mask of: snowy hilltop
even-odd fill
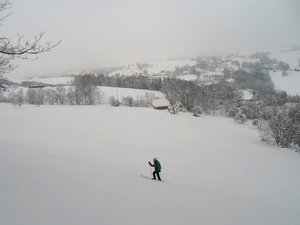
[[[210,84],[217,83],[223,80],[232,81],[230,74],[241,70],[248,71],[263,70],[269,74],[276,89],[285,91],[289,94],[294,95],[300,94],[300,90],[298,86],[300,79],[300,51],[297,47],[284,50],[250,54],[239,54],[212,56],[203,56],[195,58],[188,58],[147,61],[115,67],[99,69],[100,70],[79,71],[66,74],[62,76],[48,77],[33,77],[26,79],[12,79],[18,83],[25,82],[36,82],[51,85],[64,85],[71,84],[75,76],[87,74],[106,75],[111,77],[130,76],[146,76],[156,78],[174,78],[196,82],[200,84]]]
[[[275,52],[274,52],[269,56],[271,57],[286,63],[289,65],[289,69],[282,71],[277,71],[275,70],[270,72],[270,75],[274,84],[276,89],[285,91],[290,94],[295,95],[300,95],[300,90],[299,86],[300,80],[300,50],[298,49],[289,49],[287,50],[283,50]]]

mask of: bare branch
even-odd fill
[[[50,51],[61,43],[61,40],[54,44],[49,43],[51,42],[45,43],[41,43],[42,39],[44,36],[45,32],[41,32],[34,37],[32,41],[24,40],[24,35],[18,35],[16,43],[13,43],[11,39],[7,37],[0,37],[0,78],[3,73],[13,70],[16,67],[10,64],[15,58],[24,59],[37,59],[36,55]],[[0,13],[4,12],[12,7],[12,3],[8,0],[4,0],[0,5]],[[0,25],[2,25],[2,22],[10,15],[8,14],[0,18]]]
[[[36,36],[32,42],[29,42],[28,40],[23,43],[23,40],[24,36],[18,36],[18,41],[16,45],[12,44],[10,39],[4,38],[0,38],[0,53],[6,55],[12,55],[17,57],[23,55],[26,57],[29,55],[36,55],[41,53],[48,52],[55,47],[61,43],[61,41],[58,42],[52,45],[51,43],[47,43],[43,45],[39,43],[44,35],[45,33],[46,32],[42,32]]]
[[[7,0],[1,3],[0,4],[0,13],[1,13],[7,10],[8,9],[12,8],[12,3]],[[2,25],[2,22],[5,22],[5,19],[11,14],[9,13],[0,18],[0,25]]]

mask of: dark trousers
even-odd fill
[[[153,179],[156,179],[156,175],[158,179],[159,180],[161,181],[161,179],[158,171],[154,171],[153,174]]]

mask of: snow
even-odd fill
[[[110,103],[109,102],[109,98],[113,96],[114,97],[119,99],[120,101],[123,97],[127,97],[129,96],[136,100],[141,98],[148,94],[148,95],[152,95],[155,98],[164,98],[164,94],[162,92],[142,89],[121,88],[116,87],[98,86],[99,93],[101,94],[101,103],[106,104]],[[23,90],[23,94],[26,95],[28,88],[21,87],[15,86],[10,86],[7,91],[3,92],[3,96],[8,97],[10,94],[15,93],[22,89]],[[43,89],[55,89],[55,87],[46,87]],[[63,86],[67,89],[71,87],[72,86]]]
[[[58,85],[60,84],[67,85],[72,83],[74,79],[74,77],[52,77],[48,78],[42,78],[34,79],[35,81],[44,83],[54,85]]]
[[[259,61],[259,59],[251,58],[247,57],[249,56],[237,55],[239,56],[234,56],[229,58],[233,61],[238,61],[240,65],[241,65],[246,62],[249,63],[254,63]]]
[[[293,95],[300,95],[300,71],[293,71],[298,68],[299,68],[300,64],[300,50],[284,50],[280,51],[275,51],[268,57],[273,58],[274,58],[278,60],[289,64],[291,70],[287,71],[288,75],[288,76],[283,77],[282,75],[282,71],[271,71],[270,74],[272,81],[274,84],[275,89],[280,90],[286,91],[288,94]]]
[[[10,87],[5,90],[7,91],[3,91],[3,95],[4,97],[8,97],[12,94],[22,90],[24,95],[28,90],[28,88],[26,87],[12,86],[8,86]]]
[[[235,80],[231,78],[225,80],[228,82],[233,83]]]
[[[122,88],[113,87],[99,86],[99,89],[102,94],[103,94],[104,100],[103,98],[103,103],[107,103],[109,102],[109,98],[112,96],[119,99],[120,100],[124,97],[130,96],[131,97],[135,100],[140,98],[141,97],[147,95],[145,94],[150,94],[154,96],[156,98],[164,98],[164,94],[162,92],[158,91],[154,91],[142,89],[138,89]]]
[[[270,56],[270,58],[274,58],[289,64],[290,68],[290,69],[294,69],[300,66],[299,64],[300,56],[300,50],[294,51],[287,51],[273,52]]]
[[[176,67],[181,67],[187,65],[193,66],[194,65],[197,63],[195,60],[187,59],[175,59],[171,60],[153,61],[152,60],[153,66],[146,70],[151,74],[156,74],[161,72],[162,71],[175,71]]]
[[[254,94],[250,91],[252,90],[242,90],[243,98],[244,100],[248,100],[252,99],[253,95]]]
[[[300,71],[288,71],[287,70],[288,76],[282,76],[282,71],[277,71],[275,72],[270,72],[270,74],[272,81],[274,84],[275,89],[280,90],[286,91],[288,94],[293,95],[300,95]]]
[[[182,80],[193,81],[193,80],[197,80],[198,76],[197,78],[197,75],[189,74],[185,74],[187,75],[183,75],[176,77]]]
[[[139,64],[143,65],[141,64],[148,64],[142,69],[138,68],[137,64],[126,65],[119,69],[114,71],[109,74],[111,76],[119,74],[120,75],[132,75],[142,73],[143,73],[145,69],[149,75],[154,75],[169,71],[175,71],[176,67],[181,67],[187,65],[193,66],[197,63],[195,60],[189,59],[171,59],[167,60],[162,60],[150,61],[142,63]]]
[[[257,130],[250,126],[237,124],[226,118],[206,116],[196,118],[187,113],[172,115],[165,111],[157,111],[150,108],[95,106],[46,106],[36,107],[26,105],[19,109],[7,104],[0,104],[0,191],[1,195],[0,208],[0,224],[11,225],[19,224],[26,225],[38,224],[51,225],[55,224],[90,225],[109,224],[137,225],[144,224],[173,225],[177,224],[244,225],[262,224],[267,225],[293,225],[300,224],[300,172],[299,155],[291,151],[273,147],[259,141]],[[160,182],[142,178],[140,174],[150,176],[147,161],[157,157],[162,165],[162,177],[166,182]]]

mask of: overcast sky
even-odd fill
[[[47,31],[43,41],[50,41],[54,43],[60,40],[63,42],[51,52],[41,55],[37,61],[16,61],[19,67],[6,77],[49,75],[85,69],[91,69],[109,66],[115,66],[149,60],[182,57],[194,57],[199,55],[232,53],[283,48],[295,45],[300,45],[300,0],[172,0],[56,0],[14,0],[14,4],[7,22],[1,28],[1,35],[14,38],[19,34],[24,34],[28,40],[41,31]]]

